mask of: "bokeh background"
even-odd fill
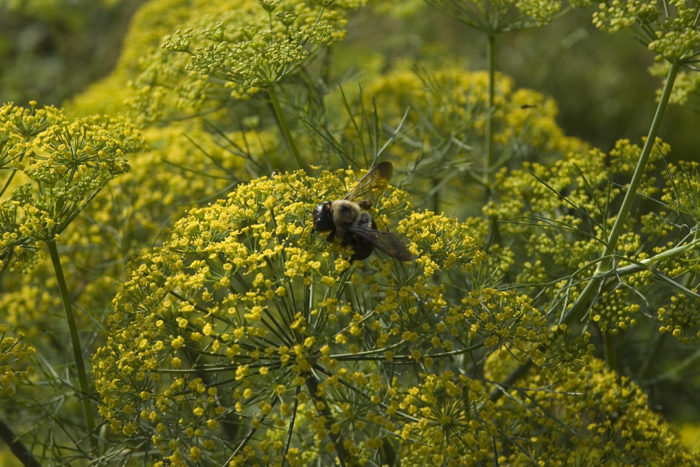
[[[517,87],[531,88],[554,98],[559,106],[559,124],[568,135],[579,137],[607,151],[616,139],[627,137],[634,140],[646,134],[654,108],[652,97],[660,87],[660,80],[647,72],[653,62],[652,55],[629,33],[607,34],[592,27],[590,13],[582,8],[566,12],[546,27],[501,35],[496,50],[496,69],[515,78]],[[82,91],[91,83],[108,74],[118,59],[122,41],[132,15],[144,0],[0,0],[0,101],[23,105],[33,99],[44,105],[59,105]],[[394,14],[379,16],[370,12],[357,14],[348,28],[348,37],[340,47],[348,52],[348,64],[364,63],[363,69],[354,72],[366,74],[384,71],[398,65],[408,67],[415,62],[426,68],[450,65],[476,70],[485,68],[483,37],[421,1],[411,0],[406,2],[390,2]],[[695,130],[700,124],[700,103],[696,97],[683,107],[673,106],[665,117],[661,137],[672,145],[673,150],[668,159],[692,159],[697,147]]]

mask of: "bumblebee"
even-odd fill
[[[321,232],[330,232],[327,238],[329,242],[336,237],[340,238],[342,244],[350,246],[354,252],[352,260],[367,258],[376,247],[395,258],[404,261],[410,261],[414,259],[401,238],[395,233],[378,230],[376,223],[367,211],[372,205],[371,198],[379,195],[386,187],[393,172],[393,165],[389,162],[382,162],[371,169],[343,199],[323,202],[316,207],[313,212],[313,230]]]

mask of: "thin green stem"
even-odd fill
[[[72,308],[71,301],[62,268],[55,240],[51,239],[46,242],[51,258],[65,312],[70,334],[74,359],[77,371],[81,394],[81,401],[83,408],[84,417],[89,436],[91,446],[95,455],[97,452],[97,439],[95,436],[95,421],[90,397],[91,391],[84,360],[74,313]]]
[[[487,60],[488,82],[488,110],[486,123],[485,140],[487,150],[484,171],[484,183],[486,195],[486,201],[490,200],[492,195],[491,176],[493,169],[493,129],[494,107],[495,83],[495,64],[494,55],[495,35],[490,33],[487,37]]]
[[[303,169],[308,174],[310,174],[310,169],[306,163],[301,157],[293,138],[283,111],[274,85],[267,88],[268,95],[269,95],[283,136],[286,143],[299,168]]]
[[[650,128],[639,159],[626,194],[609,236],[609,238],[604,251],[601,257],[609,257],[616,248],[617,242],[624,229],[624,224],[628,218],[630,209],[638,190],[647,162],[656,143],[656,139],[661,122],[670,97],[677,74],[679,70],[680,66],[676,64],[672,64],[667,77],[665,85]],[[610,261],[604,261],[599,264],[599,269],[609,269],[610,265]]]
[[[4,195],[5,192],[10,185],[17,171],[16,169],[13,169],[10,174],[7,178],[5,183],[0,191],[0,196]]]
[[[560,323],[571,323],[577,319],[588,309],[591,299],[596,295],[612,264],[612,255],[622,231],[623,226],[629,214],[630,207],[638,188],[648,159],[656,139],[663,115],[667,106],[680,65],[676,64],[671,64],[658,105],[636,168],[619,212],[608,239],[603,255],[604,259],[599,264],[593,278],[588,283],[572,306],[561,315]],[[532,360],[528,359],[509,375],[506,380],[509,384],[519,379],[533,364]],[[494,390],[490,398],[493,402],[502,396],[502,390]]]
[[[516,368],[503,382],[498,389],[494,390],[489,397],[490,401],[494,402],[500,398],[503,394],[504,390],[506,390],[519,379],[526,374],[529,370],[534,364],[532,360],[528,359],[523,363]]]
[[[611,334],[607,332],[603,332],[603,336],[605,348],[605,357],[607,366],[612,369],[617,369],[617,358],[615,344],[615,340]]]
[[[648,371],[651,366],[652,361],[654,361],[656,356],[659,352],[662,346],[664,339],[665,335],[660,333],[655,333],[650,347],[642,364],[638,372],[636,380],[643,384],[647,376]]]
[[[341,436],[333,430],[334,419],[327,403],[319,391],[319,383],[317,379],[312,373],[308,373],[305,378],[307,389],[312,399],[314,400],[317,411],[325,420],[325,426],[328,435],[335,447],[338,461],[341,467],[345,467],[346,465],[353,466],[357,464],[354,459],[345,448]]]
[[[676,64],[671,64],[661,96],[638,162],[618,214],[611,230],[609,237],[597,268],[596,274],[609,270],[612,265],[612,254],[615,250],[619,237],[622,233],[633,202],[642,179],[646,164],[652,151],[665,110],[667,106],[680,65]],[[597,279],[590,280],[573,305],[563,313],[560,319],[560,323],[570,323],[580,318],[589,306],[591,300],[598,290],[604,275]]]

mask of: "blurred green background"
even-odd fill
[[[591,11],[576,9],[563,14],[548,26],[499,36],[496,45],[496,68],[515,78],[518,87],[528,87],[554,97],[560,108],[559,124],[567,134],[580,137],[607,151],[617,139],[625,137],[636,141],[647,132],[655,106],[655,93],[662,83],[646,71],[652,63],[652,56],[629,32],[610,35],[596,30],[591,23]],[[118,58],[122,39],[132,14],[145,0],[0,0],[0,101],[25,105],[29,100],[58,105],[108,73]],[[419,65],[425,68],[451,66],[481,69],[485,67],[485,37],[420,1],[409,0],[384,7],[391,13],[381,13],[368,9],[357,15],[349,26],[347,39],[339,48],[336,57],[346,55],[348,67],[364,66],[353,71],[360,74],[377,73],[396,67]],[[695,130],[700,123],[698,98],[684,107],[672,106],[666,116],[660,135],[673,146],[669,159],[695,159]]]
[[[0,102],[13,102],[19,105],[26,105],[29,100],[36,100],[42,105],[60,105],[63,101],[80,92],[93,82],[109,73],[119,57],[121,42],[133,13],[145,0],[0,0]]]

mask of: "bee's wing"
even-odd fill
[[[388,184],[393,172],[393,166],[391,162],[386,161],[380,163],[371,169],[343,199],[359,203],[366,201],[370,204],[374,204]]]
[[[353,224],[347,230],[369,241],[374,245],[389,255],[397,259],[404,261],[413,261],[413,256],[408,250],[400,236],[391,232],[381,231],[363,225]]]

